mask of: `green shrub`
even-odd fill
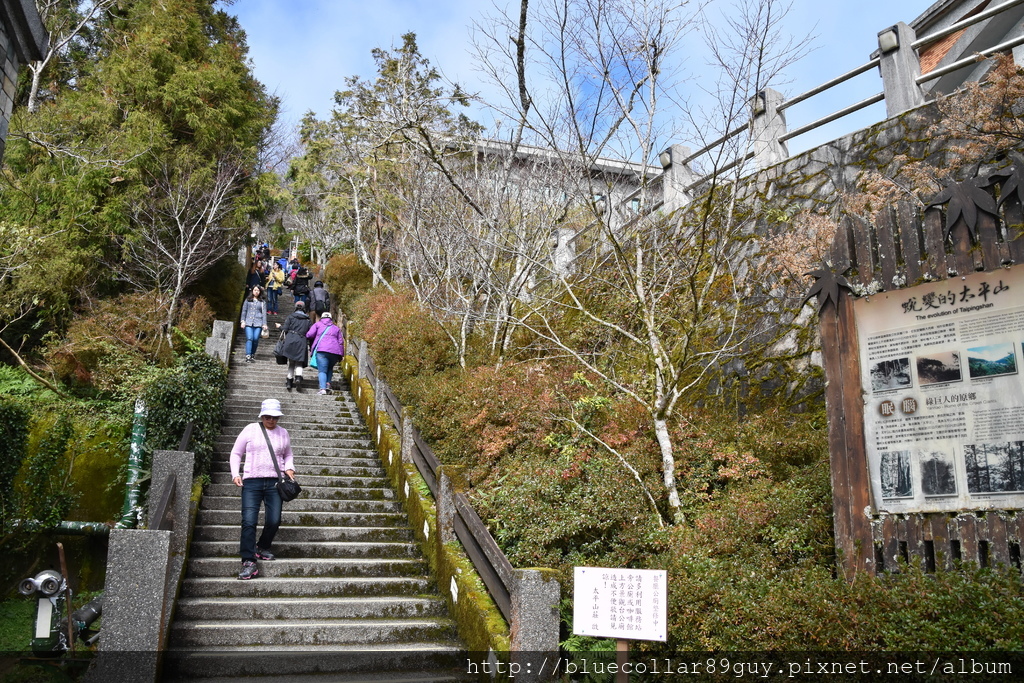
[[[372,287],[372,271],[361,263],[355,254],[341,254],[332,257],[328,262],[324,270],[323,279],[326,288],[331,294],[333,304],[341,311],[351,314],[356,300]]]
[[[10,398],[0,396],[0,528],[5,534],[11,521],[17,517],[14,484],[14,480],[24,461],[27,453],[30,413],[25,405]]]
[[[421,387],[434,376],[458,365],[458,360],[452,342],[427,314],[422,311],[411,294],[407,292],[391,293],[377,290],[360,299],[353,311],[353,334],[369,343],[378,368],[395,391],[405,387],[403,399],[415,405],[420,397],[413,392],[416,379]]]
[[[220,430],[220,423],[227,391],[227,368],[220,360],[201,353],[195,353],[184,358],[178,365],[163,372],[147,387],[143,395],[148,410],[147,429],[147,450],[177,450],[187,426],[190,422],[194,425],[189,449],[196,454],[195,474],[208,474],[215,442]]]

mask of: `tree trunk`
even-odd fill
[[[36,113],[39,108],[38,94],[41,81],[41,75],[46,63],[45,61],[35,61],[28,65],[32,74],[31,83],[27,104],[27,108],[30,113]]]
[[[676,524],[681,524],[685,522],[685,517],[682,511],[674,473],[675,465],[674,452],[669,433],[667,419],[655,417],[654,422],[655,432],[662,458],[663,483],[667,493],[671,517]]]

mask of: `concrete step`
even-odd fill
[[[336,469],[351,468],[364,468],[383,471],[376,453],[370,450],[362,451],[352,450],[351,452],[343,455],[333,456],[325,454],[294,454],[293,458],[296,465],[301,466],[300,471],[325,475]],[[212,461],[211,466],[211,473],[230,471],[229,457],[223,457]]]
[[[364,543],[381,542],[411,542],[413,538],[411,529],[407,527],[332,527],[310,526],[282,526],[277,535],[283,542],[286,538],[289,543],[322,542],[360,542]],[[240,534],[240,525],[197,525],[194,530],[193,537],[195,541],[238,541]]]
[[[282,527],[317,525],[327,527],[337,527],[341,526],[358,527],[408,526],[407,516],[401,512],[387,513],[348,512],[296,510],[291,509],[290,502],[282,514]],[[234,509],[224,510],[203,509],[198,512],[197,525],[222,525],[241,526],[241,510],[237,505]],[[262,508],[259,518],[259,526],[262,527],[264,514]]]
[[[331,448],[363,448],[367,449],[372,447],[369,437],[357,438],[345,437],[330,435],[320,435],[293,440],[292,446],[294,451],[297,446],[307,450]],[[219,435],[214,441],[215,447],[221,452],[230,453],[238,434]]]
[[[178,600],[176,616],[184,620],[267,620],[302,619],[420,618],[448,615],[446,605],[440,597],[417,597],[387,596],[389,597],[331,598],[281,598],[255,601],[241,598],[189,598]],[[237,570],[237,558],[234,563]]]
[[[450,619],[431,619],[289,620],[288,627],[283,629],[278,622],[260,620],[242,621],[177,623],[172,627],[171,638],[178,646],[185,647],[193,645],[216,646],[240,646],[253,643],[286,647],[297,645],[348,644],[434,640],[448,640],[455,637],[455,628]]]
[[[421,577],[429,571],[424,559],[398,558],[311,558],[289,559],[282,556],[272,561],[259,561],[261,578],[311,578],[378,577],[382,576],[403,577]],[[239,558],[215,558],[192,558],[188,564],[189,575],[193,577],[235,577],[240,569]]]
[[[183,581],[181,595],[185,597],[242,597],[252,599],[260,598],[307,597],[417,596],[432,593],[432,583],[428,577],[347,577],[343,578],[319,577],[278,578],[263,576],[244,581],[237,580],[237,571],[242,567],[239,561],[233,575],[225,577],[188,577]],[[261,574],[263,565],[273,563],[260,563]]]
[[[356,479],[381,480],[386,476],[383,467],[353,466],[340,466],[334,467],[323,465],[308,465],[304,467],[300,467],[301,462],[295,461],[297,475],[302,477],[301,484],[313,486],[334,486],[332,482],[342,479]],[[227,467],[211,471],[211,483],[224,484],[232,482],[231,474],[229,470],[231,464],[227,463]]]
[[[404,513],[400,502],[393,500],[347,500],[306,498],[302,496],[286,504],[285,512],[340,512],[352,514],[367,513]],[[204,495],[200,505],[200,510],[221,510],[240,511],[240,496],[236,487],[234,496],[222,496]]]
[[[386,487],[387,483],[382,473],[376,474],[347,474],[343,472],[335,476],[327,476],[316,474],[307,474],[297,470],[296,477],[302,487],[319,488],[356,487],[363,488]],[[211,485],[233,485],[229,472],[219,472],[211,474]]]
[[[339,681],[404,683],[477,680],[466,675],[466,654],[415,539],[407,518],[390,485],[344,377],[336,370],[333,396],[316,395],[317,376],[307,369],[301,390],[287,391],[284,386],[285,369],[271,360],[275,335],[260,344],[256,364],[243,363],[243,339],[236,339],[221,434],[216,440],[211,482],[205,488],[189,552],[189,557],[164,660],[162,680],[216,681],[258,678],[266,683]],[[281,526],[272,550],[279,559],[259,562],[260,575],[251,581],[239,581],[240,489],[230,482],[229,454],[239,431],[256,420],[264,399],[277,398],[282,404],[281,426],[289,430],[302,495],[284,506]]]
[[[297,500],[317,498],[331,500],[392,500],[396,498],[393,490],[379,486],[357,485],[361,482],[371,480],[352,479],[349,486],[327,487],[315,487],[304,484],[302,478],[297,476],[303,491]],[[239,488],[233,484],[220,484],[210,483],[204,490],[206,494],[225,497],[233,496],[239,496]]]
[[[194,646],[183,651],[171,643],[171,647],[164,655],[164,680],[179,680],[197,683],[204,680],[221,681],[225,677],[254,679],[264,683],[320,683],[325,680],[343,683],[411,683],[479,680],[467,675],[467,654],[458,644],[448,641],[406,642],[391,645],[380,644],[338,645],[293,645],[283,652],[278,647],[253,644],[238,646]]]
[[[278,556],[284,558],[396,558],[404,557],[416,558],[421,557],[419,546],[412,542],[375,542],[343,541],[297,542],[279,534],[273,545],[273,552]],[[193,541],[190,548],[190,558],[213,557],[230,557],[240,564],[239,555],[239,529],[233,539],[220,541]]]
[[[327,434],[342,435],[355,434],[359,436],[365,436],[365,427],[361,420],[354,417],[350,418],[336,417],[330,423],[314,424],[308,420],[303,419],[296,422],[297,416],[292,415],[292,424],[285,425],[286,420],[279,421],[281,425],[285,427],[293,438],[297,435],[308,435]],[[224,431],[228,433],[238,433],[247,425],[256,422],[256,417],[232,418],[222,420],[221,425]]]

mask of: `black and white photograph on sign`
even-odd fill
[[[972,493],[995,493],[1024,491],[1024,440],[991,444],[970,444],[964,446],[968,490]]]
[[[909,358],[905,357],[878,362],[870,368],[872,391],[877,392],[911,387],[912,382]]]
[[[935,352],[925,356],[916,357],[916,363],[919,385],[925,385],[938,384],[963,381],[959,352],[952,351],[948,352]]]
[[[1017,367],[1013,344],[1009,342],[967,349],[969,374],[971,378],[979,378],[1017,374]]]
[[[911,451],[904,450],[881,452],[880,469],[883,498],[906,498],[913,497],[914,490],[911,472]]]
[[[955,495],[957,492],[954,460],[951,454],[937,450],[919,452],[919,460],[921,471],[921,484],[922,492],[927,496],[940,496]]]

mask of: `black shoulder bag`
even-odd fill
[[[266,440],[278,478],[276,488],[283,501],[286,502],[293,500],[301,493],[301,487],[297,482],[290,478],[284,476],[280,469],[275,452],[265,426],[261,422],[260,426]]]

